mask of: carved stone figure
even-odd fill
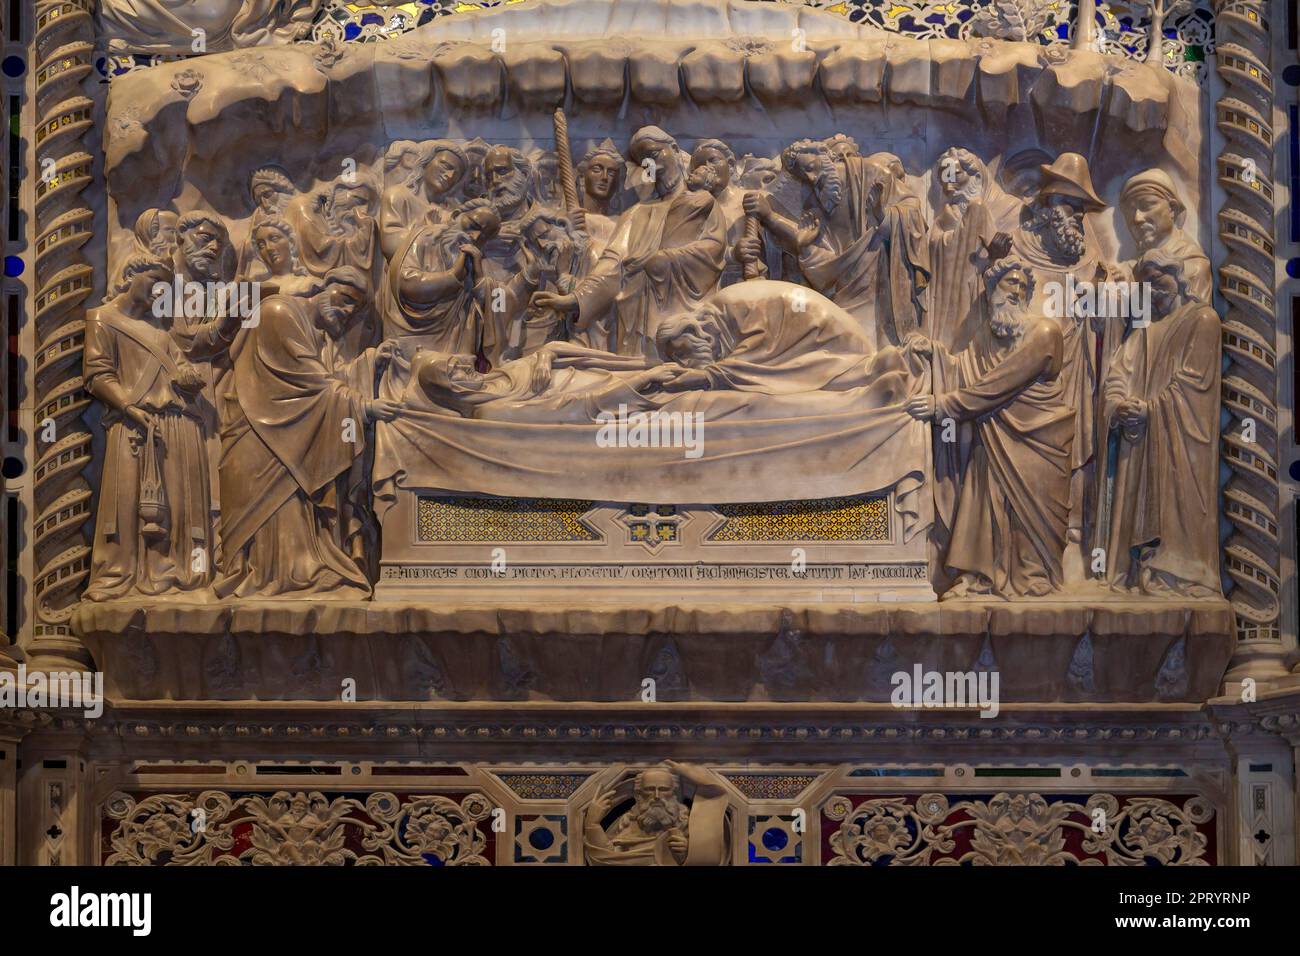
[[[527,158],[518,150],[512,147],[498,145],[490,148],[485,155],[482,163],[483,177],[489,199],[503,224],[522,219],[535,202],[534,171]]]
[[[483,248],[500,229],[500,220],[490,206],[483,204],[466,209],[449,226],[419,225],[413,228],[393,259],[387,279],[390,307],[383,317],[385,337],[416,337],[411,345],[445,353],[479,355],[484,349],[479,283]]]
[[[821,294],[787,283],[768,280],[751,280],[722,290],[688,312],[662,319],[657,329],[658,351],[664,360],[685,366],[687,370],[663,386],[669,392],[693,389],[730,390],[777,395],[821,391],[839,391],[872,386],[863,397],[863,407],[877,407],[900,399],[904,379],[897,370],[890,372],[894,349],[876,351],[849,314]],[[874,352],[881,361],[871,361]]]
[[[410,230],[424,219],[434,226],[446,222],[450,215],[449,200],[464,180],[469,168],[469,157],[461,146],[448,140],[439,140],[418,146],[416,165],[406,181],[394,183],[385,188],[382,198],[380,216],[381,241],[385,258],[391,260]]]
[[[507,302],[526,302],[534,291],[542,290],[565,294],[573,292],[587,258],[585,238],[576,231],[569,216],[556,207],[537,205],[520,222],[520,267],[507,287]],[[501,356],[511,358],[530,354],[549,341],[564,339],[604,350],[608,347],[608,333],[603,323],[593,323],[579,332],[570,330],[565,316],[550,310],[528,309],[523,312],[515,311],[515,321],[509,329],[500,331],[507,344]]]
[[[927,232],[922,202],[908,190],[900,160],[891,153],[878,153],[864,159],[844,150],[834,154],[826,143],[804,139],[789,146],[782,155],[786,171],[803,186],[806,202],[799,223],[778,212],[764,193],[748,193],[745,198],[745,212],[758,218],[784,250],[798,257],[800,269],[810,285],[853,314],[876,346],[898,344],[922,326],[922,297],[929,280]]]
[[[576,167],[576,183],[580,203],[586,214],[585,222],[587,231],[594,241],[603,243],[613,231],[613,222],[620,211],[618,202],[623,186],[625,160],[611,139],[607,138],[587,151]]]
[[[1190,268],[1197,262],[1158,247],[1143,254],[1136,267],[1136,279],[1152,286],[1151,324],[1133,331],[1115,356],[1104,384],[1100,434],[1112,437],[1113,464],[1105,470],[1111,489],[1109,532],[1104,539],[1108,581],[1113,588],[1155,595],[1201,598],[1219,595],[1217,496],[1221,326],[1216,312],[1194,294]]]
[[[283,219],[288,203],[298,194],[285,170],[277,165],[270,164],[254,169],[249,181],[249,197],[253,205],[253,215],[250,224],[250,239],[240,250],[239,263],[239,274],[250,280],[257,281],[265,278],[267,274],[254,246],[251,231],[266,218]]]
[[[207,0],[198,4],[192,0],[102,0],[98,5],[99,33],[108,40],[110,51],[155,54],[213,52],[274,42],[289,42],[306,35],[323,0]],[[196,30],[201,31],[203,46],[196,49]]]
[[[298,242],[292,226],[282,218],[264,218],[252,227],[250,241],[265,272],[266,277],[262,282],[261,295],[282,294],[292,296],[308,296],[318,291],[322,284],[319,278],[310,274],[302,263],[299,253]]]
[[[204,445],[203,416],[195,401],[205,381],[153,315],[154,283],[169,284],[174,276],[169,262],[157,257],[136,256],[129,259],[104,304],[87,314],[84,374],[88,390],[105,405],[106,445],[87,601],[201,591],[211,580],[212,544],[207,453]]]
[[[162,209],[148,209],[137,217],[134,228],[136,243],[135,254],[159,257],[171,262],[175,252],[178,240],[177,226],[179,219],[178,214],[170,210]]]
[[[733,182],[738,172],[736,157],[729,146],[716,138],[699,141],[691,155],[687,187],[694,189],[703,189],[712,194],[722,214],[726,227],[727,262],[720,284],[726,287],[743,279],[743,264],[739,257],[740,250],[738,244],[745,232],[746,218],[743,206],[743,191]]]
[[[1197,243],[1181,229],[1185,213],[1185,206],[1178,197],[1173,181],[1162,169],[1148,169],[1125,182],[1118,204],[1141,257],[1154,250],[1160,250],[1172,257],[1183,261],[1187,283],[1192,297],[1208,305],[1212,301],[1213,277],[1209,259]],[[1126,264],[1131,272],[1138,264],[1135,260]]]
[[[968,460],[948,474],[960,474],[959,490],[936,491],[936,502],[955,511],[944,519],[952,533],[941,560],[957,580],[942,599],[986,595],[1004,598],[1045,596],[1061,587],[1069,498],[1069,460],[1074,414],[1062,384],[1063,336],[1056,321],[1038,316],[1026,307],[1034,295],[1035,275],[1024,261],[1014,257],[997,260],[984,270],[980,329],[969,347],[955,356],[940,344],[933,344],[935,396],[910,399],[908,412],[943,427],[951,421],[971,430]],[[936,455],[953,454],[963,443],[937,441]]]
[[[220,459],[221,395],[225,390],[230,361],[229,351],[240,328],[239,314],[231,295],[236,272],[237,255],[224,222],[212,214],[196,211],[183,215],[178,222],[180,275],[187,291],[181,303],[175,303],[171,333],[185,354],[198,364],[204,380],[199,400],[208,452],[211,503],[215,517],[221,509],[218,467]],[[219,539],[215,556],[220,554]]]
[[[728,842],[725,791],[714,773],[697,767],[668,760],[664,765],[647,769],[635,775],[632,784],[633,806],[607,827],[603,822],[621,798],[618,784],[599,793],[586,810],[584,829],[584,851],[590,865],[724,865],[727,861]],[[682,801],[682,781],[695,785],[694,798],[689,806]]]
[[[643,360],[609,353],[566,342],[550,342],[523,358],[507,361],[484,374],[476,369],[473,356],[421,351],[413,357],[411,376],[432,403],[469,419],[537,423],[593,423],[602,414],[617,414],[620,407],[634,411],[651,409],[655,405],[646,396],[682,373],[682,369],[665,365],[647,369]]]
[[[1082,578],[1083,556],[1080,550],[1085,539],[1096,450],[1095,419],[1100,360],[1098,341],[1106,326],[1105,318],[1082,308],[1083,300],[1071,302],[1067,291],[1110,281],[1113,271],[1100,260],[1099,249],[1086,224],[1086,215],[1106,207],[1093,188],[1086,159],[1077,153],[1063,153],[1051,164],[1040,167],[1041,178],[1037,195],[1022,211],[1020,225],[1012,235],[1014,253],[1034,270],[1037,282],[1029,311],[1039,315],[1050,315],[1052,298],[1066,306],[1058,317],[1063,337],[1063,365],[1060,376],[1067,403],[1076,410],[1071,457],[1071,480],[1069,534],[1071,552],[1065,566],[1072,579]]]
[[[978,327],[979,317],[976,307],[981,283],[976,255],[994,236],[997,227],[984,198],[990,186],[986,165],[972,151],[953,146],[941,155],[934,168],[942,203],[930,231],[930,261],[933,272],[928,310],[929,326],[925,333],[952,352],[961,352],[973,337]]]
[[[569,295],[539,290],[533,297],[533,306],[576,315],[575,328],[581,330],[604,315],[612,305],[615,311],[615,350],[620,354],[657,358],[653,334],[660,317],[687,310],[717,288],[725,262],[726,224],[711,193],[686,189],[686,172],[676,140],[653,125],[634,132],[628,151],[634,163],[652,159],[655,171],[653,197],[637,204],[621,216],[614,235],[592,271]]]
[[[392,356],[392,346],[369,350],[347,363],[337,350],[347,326],[370,294],[366,275],[346,265],[328,276],[324,290],[308,300],[274,295],[261,303],[259,321],[251,327],[234,363],[234,407],[222,435],[222,519],[224,559],[222,576],[215,586],[218,596],[316,598],[321,596],[363,598],[370,594],[370,582],[344,548],[340,514],[352,465],[366,447],[365,423],[394,417],[398,406],[374,397],[376,375]]]

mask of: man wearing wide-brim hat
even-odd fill
[[[1060,323],[1064,344],[1061,378],[1067,404],[1076,409],[1071,458],[1070,514],[1064,570],[1067,584],[1084,579],[1085,571],[1083,544],[1089,538],[1085,526],[1091,494],[1091,477],[1096,448],[1094,427],[1096,386],[1098,379],[1098,339],[1107,326],[1104,318],[1075,314],[1058,314],[1064,291],[1121,278],[1120,271],[1102,260],[1094,237],[1085,225],[1085,217],[1106,208],[1092,184],[1086,158],[1077,153],[1062,153],[1053,163],[1040,165],[1040,186],[1022,211],[1019,226],[1012,235],[1012,249],[1033,271],[1036,282],[1030,312],[1051,317]]]

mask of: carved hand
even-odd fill
[[[662,386],[665,391],[674,392],[697,390],[708,390],[711,386],[711,381],[709,377],[704,371],[697,369],[685,369],[670,380],[663,383]]]
[[[666,838],[666,844],[668,848],[672,853],[680,864],[685,860],[688,850],[688,840],[684,833],[679,829],[675,827],[668,831]]]
[[[615,800],[615,793],[613,789],[608,789],[597,795],[587,809],[585,822],[587,827],[601,827],[601,822],[613,807]]]
[[[541,393],[551,386],[552,378],[551,356],[549,352],[543,351],[537,355],[531,378],[531,389],[534,394]]]
[[[756,192],[746,192],[743,198],[743,206],[745,214],[756,216],[765,223],[772,217],[773,210],[770,198],[767,194]]]
[[[925,358],[930,358],[933,354],[933,342],[924,335],[918,332],[914,332],[906,338],[905,346],[918,355]]]
[[[751,262],[761,260],[763,251],[763,244],[761,238],[743,238],[736,243],[736,257],[739,262]]]
[[[147,430],[154,422],[154,416],[149,412],[135,405],[129,405],[124,410],[124,414],[127,419],[135,424],[143,430]]]
[[[400,347],[395,339],[388,339],[380,343],[376,350],[375,359],[376,371],[381,373],[400,353]]]
[[[384,400],[372,400],[365,403],[365,417],[371,421],[391,421],[400,412],[400,404]]]
[[[935,417],[937,404],[934,396],[922,396],[909,399],[905,406],[906,411],[913,417],[919,420],[931,420]]]
[[[530,308],[539,309],[549,309],[565,314],[577,313],[579,309],[579,303],[575,294],[563,294],[547,291],[539,291],[532,294],[529,302]]]

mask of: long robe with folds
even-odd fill
[[[704,191],[680,190],[667,197],[639,202],[620,216],[614,234],[592,271],[575,288],[580,318],[598,321],[613,304],[615,315],[615,351],[620,354],[659,359],[654,337],[659,318],[688,311],[717,288],[725,265],[726,222],[712,195]],[[625,275],[624,264],[629,259],[643,260],[655,252],[664,252],[670,262],[667,276],[659,282],[643,271]]]
[[[193,398],[171,384],[184,365],[184,357],[167,332],[106,305],[87,314],[84,371],[88,391],[105,401],[106,442],[87,600],[98,601],[130,596],[153,596],[205,588],[211,579],[212,545],[207,456],[202,428],[203,417]],[[140,504],[145,432],[125,418],[109,393],[154,415],[158,423],[156,454],[167,511],[164,536],[152,540],[141,533]],[[195,548],[205,552],[196,563]]]
[[[923,295],[930,279],[929,250],[923,202],[917,197],[898,190],[868,159],[850,156],[844,158],[845,177],[843,202],[847,203],[852,235],[842,247],[825,223],[812,243],[800,250],[799,267],[809,284],[854,316],[874,347],[899,344],[923,325]],[[890,193],[883,199],[883,218],[877,223],[868,208],[871,187],[878,182]]]
[[[1200,302],[1189,302],[1170,315],[1130,334],[1112,363],[1103,390],[1103,435],[1112,436],[1113,461],[1105,470],[1113,479],[1106,546],[1108,579],[1116,585],[1130,584],[1136,571],[1145,570],[1163,575],[1165,583],[1198,597],[1221,593],[1218,563],[1219,546],[1217,489],[1220,386],[1220,321],[1212,308]],[[1116,419],[1117,406],[1129,397],[1145,401],[1149,409],[1145,425],[1127,428]]]
[[[1113,345],[1123,328],[1123,323],[1084,315],[1065,315],[1052,320],[1059,322],[1064,342],[1062,383],[1068,402],[1077,410],[1071,465],[1073,470],[1080,470],[1093,461],[1096,451],[1095,417],[1100,363],[1105,360],[1099,338]],[[1033,268],[1036,284],[1029,312],[1036,315],[1049,315],[1048,299],[1055,287],[1065,291],[1072,275],[1075,286],[1106,281],[1112,277],[1111,272],[1097,257],[1090,232],[1084,254],[1077,262],[1066,265],[1053,258],[1036,232],[1022,228],[1012,234],[1013,251]]]
[[[964,350],[974,337],[978,328],[979,314],[978,302],[981,284],[979,269],[974,259],[983,242],[989,242],[996,232],[996,226],[985,202],[974,200],[961,213],[946,205],[936,217],[929,238],[929,255],[933,274],[929,289],[928,321],[927,336],[955,353]]]
[[[392,260],[383,298],[383,337],[403,340],[403,353],[414,352],[415,347],[451,354],[472,355],[476,352],[482,320],[480,302],[467,283],[462,282],[455,292],[436,301],[420,301],[403,292],[401,287],[403,270],[414,270],[427,273],[446,272],[452,268],[457,253],[443,238],[444,227],[430,223],[413,228]]]
[[[1062,335],[1053,320],[1034,320],[1013,345],[995,338],[984,325],[969,348],[955,356],[935,345],[937,421],[949,418],[972,428],[969,457],[962,475],[944,564],[952,573],[976,573],[991,581],[995,594],[1005,596],[1046,593],[1060,586],[1069,507],[1070,455],[1074,416],[1061,381]]]
[[[756,279],[730,286],[711,297],[710,303],[722,312],[724,357],[704,368],[712,389],[784,394],[825,390],[840,391],[869,384],[868,360],[875,350],[850,314],[819,293],[790,283]]]
[[[215,589],[220,596],[259,597],[292,596],[367,597],[371,589],[366,577],[343,549],[340,509],[347,473],[365,448],[364,409],[366,381],[373,382],[373,350],[346,366],[339,363],[336,347],[316,325],[306,302],[276,295],[261,303],[261,321],[250,330],[233,368],[236,402],[222,434],[221,482],[223,493],[223,574]]]

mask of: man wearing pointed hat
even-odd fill
[[[1078,153],[1066,152],[1049,164],[1041,164],[1038,190],[1022,211],[1019,226],[1012,235],[1013,252],[1031,267],[1039,280],[1031,304],[1030,312],[1055,318],[1060,323],[1063,339],[1062,384],[1067,404],[1075,409],[1075,432],[1071,450],[1071,478],[1069,518],[1064,566],[1067,583],[1084,579],[1083,545],[1091,538],[1085,526],[1090,504],[1093,466],[1096,455],[1095,416],[1099,366],[1098,343],[1105,330],[1105,319],[1088,313],[1068,291],[1117,279],[1121,274],[1115,267],[1101,261],[1096,241],[1087,222],[1087,216],[1106,208],[1093,187],[1086,159]],[[1051,305],[1065,300],[1067,308],[1062,310]]]
[[[653,191],[647,199],[633,206],[619,218],[614,234],[589,275],[583,278],[572,293],[540,291],[531,296],[533,309],[551,309],[574,316],[574,329],[581,333],[613,307],[615,318],[613,341],[618,355],[641,355],[658,362],[655,334],[662,317],[690,311],[717,288],[725,264],[726,222],[712,194],[706,190],[688,190],[686,164],[675,140],[661,128],[649,125],[634,132],[628,149],[631,160],[641,168],[636,177],[653,177]]]
[[[1161,169],[1153,168],[1139,173],[1128,180],[1122,189],[1119,202],[1120,210],[1136,245],[1137,258],[1124,264],[1130,273],[1134,273],[1138,259],[1151,252],[1160,251],[1184,263],[1184,275],[1192,297],[1206,304],[1212,303],[1213,277],[1210,260],[1198,243],[1182,230],[1186,208],[1178,197],[1173,179]]]

